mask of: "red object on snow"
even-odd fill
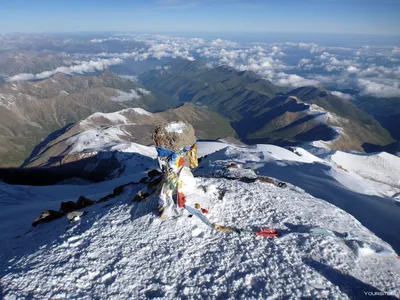
[[[178,207],[180,208],[184,208],[186,204],[186,196],[182,193],[178,192]]]
[[[209,212],[207,209],[201,208],[201,212],[204,214],[208,214]]]
[[[278,237],[279,235],[279,234],[275,229],[267,228],[260,228],[260,231],[256,233],[257,236],[268,237]]]
[[[184,161],[183,157],[180,157],[179,161],[178,162],[178,166],[179,168],[183,166],[185,162]]]

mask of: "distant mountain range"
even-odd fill
[[[322,140],[328,142],[329,147],[342,150],[357,150],[362,151],[362,145],[366,143],[377,145],[386,145],[394,142],[388,131],[383,128],[374,118],[359,109],[346,99],[339,98],[322,87],[302,87],[290,91],[286,88],[279,87],[249,71],[241,71],[225,66],[210,69],[206,64],[198,61],[175,60],[164,67],[141,74],[138,78],[144,85],[161,94],[173,97],[181,102],[192,102],[214,110],[229,118],[242,141],[249,143],[273,143],[281,145]]]
[[[19,166],[29,157],[23,166],[43,166],[68,161],[70,153],[65,143],[72,135],[81,133],[88,128],[81,124],[91,124],[93,130],[103,130],[105,126],[122,126],[126,140],[146,144],[150,143],[149,134],[158,122],[182,119],[189,121],[195,126],[199,139],[214,139],[230,136],[246,143],[271,143],[281,145],[290,145],[319,140],[331,149],[364,151],[363,146],[384,147],[396,142],[385,128],[370,115],[364,112],[347,100],[337,97],[322,87],[303,87],[292,90],[277,86],[250,71],[239,71],[227,66],[213,68],[203,62],[175,59],[167,64],[141,74],[138,82],[122,78],[109,71],[105,71],[97,76],[68,76],[60,73],[41,81],[20,81],[0,84],[0,166]],[[112,123],[104,113],[118,112],[119,120],[126,118],[126,124]],[[139,116],[126,108],[140,108],[155,114]],[[374,110],[367,105],[357,104],[365,110]],[[382,117],[375,115],[383,122],[385,111],[382,107]],[[391,109],[389,104],[385,109]]]

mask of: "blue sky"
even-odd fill
[[[400,34],[400,0],[141,0],[4,0],[0,0],[0,32],[41,32],[106,31],[131,31],[144,33],[162,32],[186,32],[190,33],[209,32],[289,32],[312,33],[350,33],[373,34]]]

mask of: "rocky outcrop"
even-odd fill
[[[78,219],[82,216],[88,213],[86,212],[72,211],[74,212],[71,212],[67,214],[67,218],[71,221],[76,220],[74,219]]]
[[[33,227],[36,227],[39,223],[48,222],[58,219],[64,216],[64,215],[62,212],[53,210],[46,210],[41,213],[40,217],[36,218],[32,224]]]
[[[93,205],[96,202],[92,200],[91,200],[84,196],[80,196],[77,202],[76,203],[72,201],[64,202],[61,203],[60,213],[66,214],[73,211]]]
[[[122,194],[125,188],[130,185],[134,185],[139,184],[143,182],[147,182],[152,179],[157,178],[148,184],[151,186],[156,184],[153,182],[159,183],[162,176],[156,176],[156,170],[152,170],[154,171],[149,172],[149,177],[141,179],[139,182],[133,182],[123,185],[116,187],[111,194],[107,195],[103,197],[97,201],[92,200],[84,196],[80,196],[77,202],[72,201],[62,202],[61,206],[59,211],[51,210],[47,210],[43,211],[39,217],[34,220],[32,226],[36,227],[40,223],[49,222],[61,218],[66,215],[70,222],[87,214],[87,212],[76,211],[99,203],[105,202],[118,196]]]
[[[176,152],[188,146],[192,145],[196,142],[196,138],[194,129],[192,125],[186,122],[181,121],[177,122],[173,122],[164,124],[157,126],[153,135],[153,140],[156,146],[165,148]]]

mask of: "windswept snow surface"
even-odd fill
[[[216,232],[207,227],[200,219],[185,214],[177,219],[162,221],[152,214],[137,218],[131,200],[142,185],[129,185],[120,196],[109,201],[86,208],[87,214],[79,220],[69,223],[66,218],[39,225],[30,231],[31,218],[24,217],[27,213],[39,215],[45,201],[57,196],[57,203],[82,193],[92,199],[101,198],[102,193],[133,178],[127,176],[91,186],[77,186],[73,191],[71,186],[29,187],[24,194],[15,193],[15,197],[35,198],[37,208],[25,200],[15,204],[14,209],[0,214],[2,226],[19,220],[19,228],[5,227],[7,232],[1,231],[0,270],[2,294],[3,299],[17,299],[21,297],[40,299],[144,299],[148,298],[171,299],[268,299],[297,298],[362,299],[369,293],[384,292],[400,298],[400,262],[391,246],[372,233],[371,229],[382,238],[382,233],[367,222],[359,221],[339,207],[357,209],[365,214],[365,207],[369,205],[383,229],[392,229],[386,240],[398,246],[399,238],[398,233],[399,223],[391,223],[396,206],[390,206],[381,198],[355,193],[335,180],[335,176],[353,176],[297,148],[298,154],[275,146],[237,147],[229,146],[218,149],[217,143],[199,143],[199,149],[209,156],[203,160],[195,174],[197,183],[186,191],[188,200],[199,202],[211,212],[207,215],[211,222],[243,228],[269,227],[278,229],[283,236],[279,238],[260,238],[252,235]],[[284,189],[262,182],[245,183],[244,177],[255,177],[257,173],[299,184],[300,188],[290,184]],[[393,212],[386,219],[382,218],[380,205]],[[30,204],[28,212],[13,215],[13,211]],[[225,168],[233,161],[243,165],[240,169]],[[22,188],[0,184],[2,190]],[[320,194],[326,201],[313,197],[309,193]]]
[[[229,144],[222,142],[208,142],[198,141],[197,143],[198,147],[197,152],[198,157],[202,157],[206,155],[208,155],[217,151],[228,147],[230,145]]]
[[[95,151],[107,150],[108,149],[119,144],[121,140],[121,136],[127,135],[119,126],[114,126],[112,127],[98,128],[85,130],[83,132],[73,136],[68,139],[68,143],[71,145],[72,149],[69,153],[77,153],[90,150]]]
[[[394,195],[400,191],[400,161],[399,157],[393,155],[385,152],[370,154],[335,151],[330,157],[332,161],[342,166],[346,169],[359,175],[366,179],[377,182],[381,185],[390,186],[389,190],[386,194]]]
[[[359,176],[340,169],[328,162],[323,161],[309,153],[304,158],[288,150],[273,145],[257,145],[257,148],[250,149],[234,147],[223,149],[207,158],[211,166],[218,166],[228,160],[241,164],[242,168],[254,170],[257,174],[269,176],[290,183],[303,189],[315,197],[323,199],[348,212],[358,219],[361,223],[380,237],[391,244],[400,253],[400,231],[394,228],[400,228],[400,206],[392,198],[373,195],[369,182]],[[303,149],[301,152],[306,153]]]

